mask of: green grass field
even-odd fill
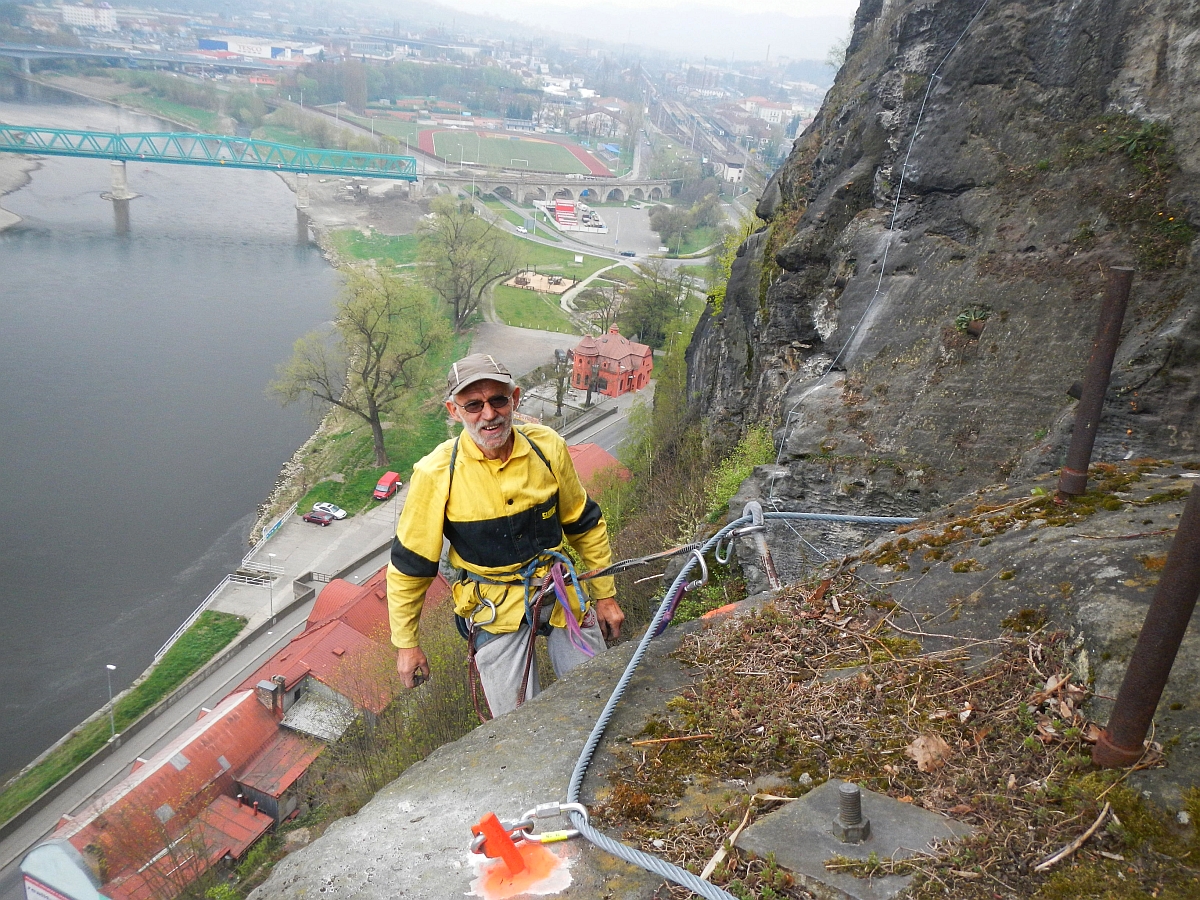
[[[582,279],[600,269],[612,264],[612,261],[596,256],[584,255],[582,265],[576,265],[573,260],[576,252],[547,246],[530,241],[521,241],[517,257],[518,268],[525,267],[534,267],[540,272],[549,272],[565,274],[577,279]]]
[[[719,236],[718,228],[706,226],[687,230],[684,234],[684,241],[678,251],[678,255],[685,255],[697,252],[709,246],[717,240]]]
[[[252,133],[253,138],[299,147],[316,147],[313,143],[294,130],[281,126],[267,123],[255,129]]]
[[[498,317],[506,324],[513,326],[574,334],[580,334],[557,303],[559,298],[555,295],[545,295],[526,289],[502,285],[494,287],[495,307]]]
[[[416,262],[419,240],[416,235],[387,235],[373,232],[369,235],[364,235],[359,229],[341,229],[330,233],[330,239],[338,253],[346,257],[362,260],[373,259],[380,260],[391,259],[395,265],[408,264]]]
[[[117,102],[126,104],[169,119],[196,127],[205,133],[218,133],[219,122],[220,118],[216,113],[163,99],[152,95],[138,92],[120,95],[114,98]]]
[[[411,149],[415,150],[417,145],[419,131],[425,126],[419,126],[415,123],[401,120],[385,115],[369,118],[343,114],[342,118],[369,130],[373,128],[376,134],[389,136],[397,139],[403,143],[407,138]],[[403,145],[399,152],[404,153]]]
[[[588,174],[590,170],[566,148],[556,143],[522,138],[492,137],[473,132],[438,131],[434,135],[434,145],[438,155],[451,162],[457,163],[460,157],[469,163],[508,168],[527,168],[531,170],[568,174]]]
[[[523,215],[515,211],[503,202],[490,195],[479,198],[488,208],[501,215],[508,221],[514,225],[524,227],[527,219],[533,218],[531,206],[531,214]],[[556,242],[561,242],[561,237],[556,231],[539,222],[535,229],[535,233],[544,238]]]

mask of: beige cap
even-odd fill
[[[490,380],[509,385],[516,385],[509,370],[490,355],[486,354],[472,354],[453,364],[447,376],[447,392],[449,397],[455,397],[473,383],[485,380]]]

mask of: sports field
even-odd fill
[[[611,176],[610,170],[580,147],[539,137],[506,134],[494,135],[476,131],[428,129],[420,133],[420,146],[423,151],[432,153],[454,164],[461,159],[466,163],[504,168],[528,169],[534,171],[571,174]]]

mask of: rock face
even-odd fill
[[[1039,3],[863,0],[845,65],[822,110],[765,191],[758,212],[769,224],[740,247],[722,310],[707,309],[688,354],[690,397],[718,437],[729,438],[753,421],[773,422],[780,465],[761,470],[746,491],[786,507],[915,514],[972,489],[1062,464],[1075,406],[1065,391],[1084,374],[1109,266],[1133,266],[1137,271],[1094,459],[1181,458],[1197,454],[1200,389],[1200,286],[1193,242],[1200,209],[1200,8],[1172,0]],[[978,337],[963,330],[968,319],[983,319]]]

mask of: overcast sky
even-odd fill
[[[703,57],[753,59],[788,57],[792,58],[823,59],[830,45],[847,34],[858,0],[439,0],[439,4],[473,14],[496,16],[557,31],[580,34],[613,44],[638,44],[670,50],[673,54],[700,61]]]

